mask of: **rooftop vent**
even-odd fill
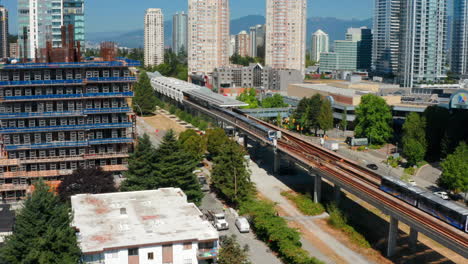
[[[127,214],[126,209],[127,208],[120,208],[120,214],[122,215],[126,215]]]

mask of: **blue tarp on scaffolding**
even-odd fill
[[[80,111],[71,111],[49,112],[44,112],[10,113],[0,113],[0,119],[8,119],[29,118],[37,118],[60,117],[83,116],[93,114],[119,113],[126,113],[131,112],[131,108],[127,107],[118,107],[116,108],[101,108],[87,109]]]
[[[50,63],[22,63],[12,64],[0,65],[0,69],[31,69],[52,68],[91,68],[114,67],[136,67],[141,66],[140,61],[131,60],[126,58],[118,57],[116,61],[96,61],[74,62]]]
[[[110,93],[93,93],[71,94],[60,94],[42,95],[20,96],[7,96],[3,97],[3,101],[23,101],[28,100],[26,101],[35,100],[45,100],[49,99],[53,100],[58,99],[70,99],[85,98],[108,97],[133,97],[134,92],[114,92]]]
[[[90,78],[79,79],[59,80],[40,80],[18,81],[0,81],[0,86],[37,86],[42,85],[46,86],[53,85],[83,85],[87,83],[94,83],[99,82],[97,83],[105,82],[103,83],[112,82],[135,82],[137,77],[92,77]]]
[[[130,138],[107,138],[105,139],[96,139],[84,141],[75,141],[53,142],[38,144],[34,144],[12,145],[6,145],[5,148],[6,151],[37,149],[62,148],[67,147],[85,147],[91,145],[111,144],[132,143],[134,139]]]
[[[132,123],[128,122],[123,123],[116,123],[94,124],[77,125],[57,126],[34,127],[14,128],[0,128],[0,134],[26,133],[46,132],[57,131],[62,131],[85,130],[105,129],[124,128],[128,128],[132,127]]]

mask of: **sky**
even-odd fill
[[[85,0],[86,32],[103,32],[126,31],[143,28],[143,17],[144,13],[147,8],[162,8],[166,20],[170,19],[172,15],[178,11],[187,11],[187,0]],[[360,19],[370,18],[372,15],[373,4],[374,0],[308,0],[308,17],[335,17],[345,19],[355,18]],[[264,15],[265,11],[265,0],[231,0],[231,18],[233,19],[248,15]],[[0,0],[0,2],[10,10],[10,32],[16,32],[17,0]]]

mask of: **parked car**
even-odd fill
[[[434,196],[435,195],[445,200],[449,200],[449,196],[448,196],[447,192],[441,191],[437,192],[434,192]]]
[[[416,182],[412,179],[411,178],[408,182],[409,184],[413,186],[417,186]]]
[[[375,164],[368,164],[366,167],[372,170],[378,170],[378,166]]]
[[[238,217],[235,222],[235,224],[239,230],[239,232],[244,233],[248,233],[250,230],[250,226],[248,220],[244,217]]]
[[[198,180],[200,185],[201,185],[201,189],[203,192],[207,192],[210,191],[210,187],[205,176],[198,176]]]

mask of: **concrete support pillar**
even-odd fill
[[[391,257],[394,255],[395,251],[396,244],[397,240],[398,232],[398,221],[395,217],[391,216],[390,217],[390,222],[388,238],[387,253],[387,257]]]
[[[314,178],[314,201],[315,203],[319,203],[321,199],[321,185],[322,181],[321,180],[321,176],[317,174],[316,174]]]
[[[417,245],[418,239],[418,231],[416,230],[412,227],[410,227],[409,244],[410,248],[413,250],[415,250]]]
[[[281,158],[280,155],[279,151],[276,148],[274,151],[274,167],[273,169],[274,173],[278,173],[280,169]]]
[[[334,190],[334,195],[335,201],[338,205],[340,201],[341,192],[341,188],[337,185],[335,183]]]
[[[248,147],[248,139],[247,135],[244,134],[243,137],[243,144],[245,149],[249,148]]]

